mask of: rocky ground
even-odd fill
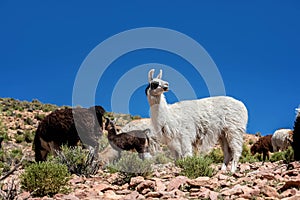
[[[97,174],[90,178],[80,177],[73,174],[70,182],[70,192],[67,194],[57,194],[53,197],[34,198],[27,192],[20,189],[18,176],[24,171],[22,165],[18,166],[17,161],[10,163],[10,169],[17,167],[15,171],[6,178],[0,181],[1,192],[5,192],[9,191],[11,186],[15,185],[18,193],[16,199],[60,199],[65,200],[88,199],[148,199],[296,199],[300,199],[300,162],[294,162],[285,165],[282,161],[272,163],[268,162],[244,163],[240,164],[236,173],[232,174],[228,172],[217,171],[215,175],[211,177],[199,177],[195,179],[191,179],[180,175],[180,168],[176,167],[173,162],[155,165],[153,173],[147,177],[132,177],[129,183],[120,183],[121,176],[117,173],[111,174],[104,170],[100,169]],[[34,133],[40,119],[56,107],[47,106],[46,109],[40,106],[40,102],[35,102],[36,107],[31,105],[30,103],[16,107],[14,102],[12,103],[5,99],[0,99],[0,134],[6,133],[9,140],[4,141],[2,148],[6,151],[13,149],[21,149],[25,159],[29,160],[33,160],[33,153],[31,147],[31,141],[30,137],[21,141],[20,137],[28,133]],[[245,143],[254,143],[256,139],[255,135],[245,134]],[[213,167],[220,170],[220,163]],[[129,120],[128,116],[122,116],[123,119]],[[121,120],[121,126],[127,121]],[[6,173],[3,172],[0,176],[3,178]]]

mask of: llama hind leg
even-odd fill
[[[229,145],[230,150],[231,149],[233,157],[231,168],[231,172],[233,173],[236,171],[239,159],[242,153],[243,143],[243,132],[239,130],[232,130],[228,132],[227,131],[227,136],[226,138]]]
[[[224,156],[223,164],[222,165],[221,170],[224,171],[227,169],[228,164],[232,158],[232,153],[229,147],[229,145],[225,137],[222,137],[220,140],[220,142]]]

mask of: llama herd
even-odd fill
[[[161,144],[166,145],[175,159],[183,158],[188,156],[192,156],[194,152],[206,153],[218,143],[220,144],[224,155],[224,158],[221,170],[226,170],[230,161],[232,161],[231,168],[231,172],[235,172],[242,152],[243,142],[243,136],[246,130],[248,119],[248,113],[246,107],[242,102],[230,97],[225,96],[202,98],[204,99],[182,101],[172,104],[167,104],[164,94],[169,90],[169,82],[162,80],[162,69],[155,78],[153,69],[148,72],[148,80],[149,84],[145,91],[150,107],[151,115],[151,119],[143,119],[135,120],[126,125],[118,132],[115,126],[115,122],[107,118],[103,121],[105,110],[100,106],[95,106],[88,109],[84,108],[66,108],[54,111],[43,119],[39,124],[36,133],[33,146],[34,148],[36,161],[44,161],[49,153],[55,154],[62,144],[66,144],[70,146],[74,146],[81,142],[85,147],[93,150],[98,153],[99,147],[98,139],[103,136],[103,130],[107,131],[107,136],[110,146],[99,154],[100,159],[105,159],[110,156],[112,152],[119,157],[122,150],[137,150],[141,159],[146,159],[154,155],[161,150]],[[277,131],[272,135],[261,137],[251,148],[251,154],[262,153],[264,159],[268,156],[268,152],[272,152],[286,149],[290,144],[293,147],[295,160],[300,160],[300,151],[296,148],[300,143],[300,112],[298,109],[294,127],[294,131],[287,129],[281,129]]]

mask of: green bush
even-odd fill
[[[244,163],[248,162],[249,163],[258,162],[259,160],[256,155],[254,156],[252,155],[249,147],[245,144],[243,144],[243,148],[241,157],[239,161],[239,162]]]
[[[99,152],[102,152],[109,144],[108,140],[107,135],[103,135],[99,140],[98,142],[99,144]]]
[[[25,190],[30,192],[36,196],[43,196],[47,195],[52,196],[57,193],[62,192],[63,193],[67,191],[68,181],[70,179],[70,175],[66,166],[62,164],[55,163],[49,162],[41,162],[37,163],[29,165],[31,166],[26,167],[24,173],[22,173],[20,177],[21,183],[21,187]]]
[[[153,157],[153,159],[152,157],[154,163],[157,164],[165,164],[171,162],[172,160],[167,154],[166,156],[166,152],[158,152],[160,153],[156,153]]]
[[[56,157],[50,156],[47,161],[51,161],[55,163],[60,163],[66,165],[70,173],[79,175],[83,175],[88,177],[91,175],[96,174],[100,166],[100,162],[97,161],[93,153],[86,149],[82,149],[82,147],[78,146],[74,147],[62,146],[60,151],[57,152],[57,156]]]
[[[43,120],[45,117],[45,115],[43,114],[35,114],[35,119],[37,119],[39,121]]]
[[[1,173],[9,171],[11,166],[14,165],[16,164],[14,163],[18,163],[20,162],[23,155],[22,150],[20,149],[12,149],[8,150],[0,150],[0,171]]]
[[[201,176],[206,176],[210,177],[214,175],[215,171],[210,165],[213,163],[213,160],[208,157],[207,157],[200,155],[201,156],[196,156],[188,157],[181,159],[177,160],[175,163],[178,167],[182,168],[181,175],[183,175],[193,179]]]
[[[25,130],[24,135],[24,140],[28,143],[32,143],[34,139],[35,133],[35,131],[33,131]]]
[[[214,149],[208,154],[204,156],[210,158],[213,162],[214,163],[223,163],[224,158],[222,150],[220,148],[216,148]]]
[[[286,163],[289,163],[293,161],[294,153],[292,147],[289,147],[288,149],[284,151],[278,152],[273,153],[273,154],[270,159],[271,162],[274,162],[282,160]]]
[[[7,133],[8,129],[7,128],[3,123],[0,118],[0,137],[1,137],[5,140],[3,141],[8,141],[10,139]]]
[[[149,176],[152,172],[153,171],[152,166],[153,162],[151,159],[147,160],[148,159],[143,160],[138,157],[138,153],[134,152],[123,151],[121,154],[121,159],[116,162],[107,166],[107,170],[108,169],[110,173],[120,172],[123,177],[124,182],[129,182],[132,177],[139,176],[145,176],[143,177]]]
[[[16,143],[20,143],[24,142],[25,138],[24,139],[24,135],[15,135],[15,139]]]

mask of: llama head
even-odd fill
[[[250,150],[252,155],[255,155],[257,152],[257,144],[255,143],[251,148]]]
[[[147,96],[148,94],[152,96],[158,96],[162,94],[163,92],[168,91],[169,87],[169,83],[161,79],[162,77],[162,70],[160,70],[160,72],[156,78],[153,77],[154,71],[154,69],[151,69],[148,74],[148,80],[149,84],[147,88],[146,87],[146,92]]]
[[[300,106],[299,104],[298,108],[295,109],[296,113],[296,117],[300,117]]]
[[[108,130],[115,129],[115,122],[106,117],[105,120],[106,118],[105,126],[105,130],[110,131]]]

